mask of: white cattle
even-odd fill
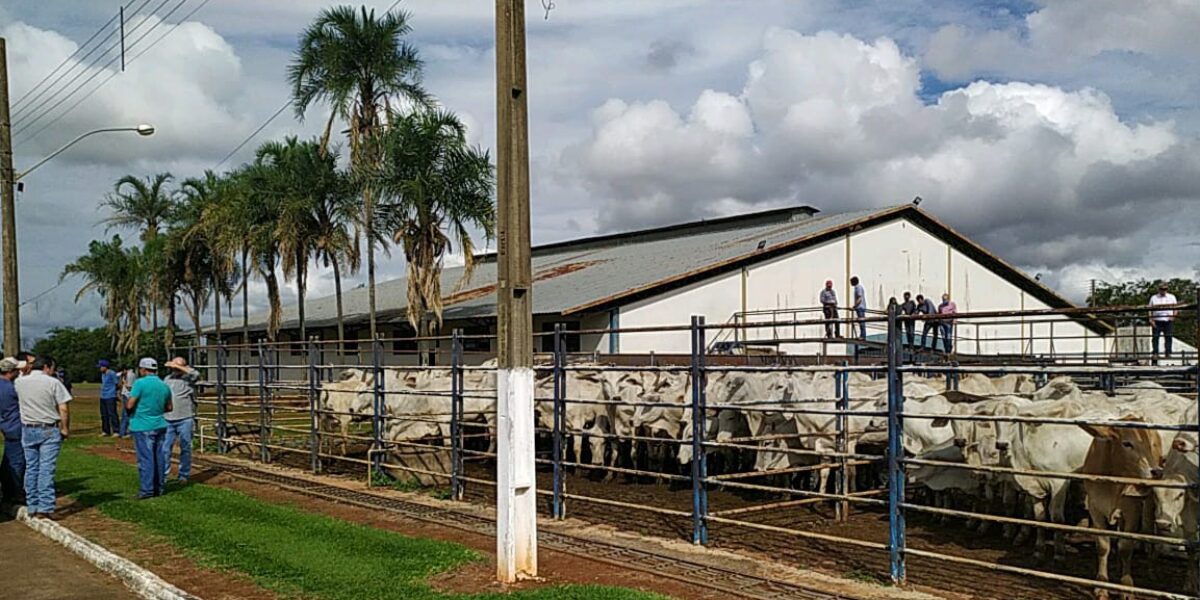
[[[602,403],[605,399],[603,388],[603,372],[594,370],[572,370],[566,371],[566,387],[564,401],[562,428],[570,438],[576,461],[582,463],[582,449],[584,440],[588,441],[591,452],[591,465],[604,465],[606,438],[612,431],[607,406]],[[537,380],[535,384],[535,402],[537,423],[540,428],[552,430],[554,421],[554,379],[551,374]]]
[[[1163,535],[1181,536],[1188,540],[1195,540],[1198,533],[1197,515],[1200,510],[1200,490],[1191,489],[1154,487],[1156,503],[1155,523],[1157,532]],[[1200,451],[1196,431],[1181,431],[1174,436],[1164,461],[1162,479],[1167,483],[1200,485]],[[1200,594],[1200,563],[1196,545],[1188,546],[1188,562],[1187,589],[1194,595]],[[1200,426],[1196,406],[1192,404],[1181,423],[1195,427]]]
[[[370,392],[373,379],[370,372],[357,369],[346,369],[339,373],[338,381],[323,384],[319,395],[321,415],[318,421],[322,430],[339,432],[342,454],[346,454],[351,424],[369,418],[372,407],[372,396]]]

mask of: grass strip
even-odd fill
[[[287,597],[344,600],[376,599],[439,600],[510,598],[524,600],[647,600],[661,597],[627,589],[592,586],[565,586],[501,594],[462,595],[435,591],[425,582],[431,576],[483,558],[470,549],[457,544],[407,536],[285,506],[265,502],[232,490],[200,484],[174,489],[154,500],[136,501],[137,470],[126,463],[90,454],[78,442],[64,446],[59,465],[59,489],[114,519],[134,523],[147,532],[166,539],[203,565],[245,573],[261,586]]]

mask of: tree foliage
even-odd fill
[[[1089,306],[1105,307],[1110,306],[1145,306],[1157,291],[1160,280],[1137,279],[1139,280],[1116,283],[1098,282],[1095,292],[1088,300]],[[1200,289],[1200,282],[1182,278],[1173,278],[1165,282],[1170,292],[1182,303],[1195,303]],[[1197,317],[1195,309],[1179,314],[1175,327],[1175,337],[1189,344],[1197,344]]]

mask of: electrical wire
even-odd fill
[[[15,138],[35,125],[76,94],[94,80],[108,68],[121,59],[119,53],[93,72],[91,76],[65,96],[31,120],[24,121],[13,133],[13,137]],[[160,9],[171,0],[163,0],[152,12],[144,16],[141,20],[129,33],[135,32],[143,26]],[[143,33],[132,43],[126,46],[127,52],[133,48],[151,32],[162,24],[162,19]],[[35,112],[50,101],[48,100],[35,108]],[[190,0],[180,0],[180,4],[176,6],[176,10],[184,3]],[[85,69],[75,79],[87,73]],[[119,47],[119,43],[112,47]]]
[[[292,101],[289,99],[273,114],[241,142],[214,166],[212,170],[215,171],[223,165],[235,154],[240,150],[263,130],[281,114],[292,105]]]
[[[112,37],[118,33],[119,29],[113,29],[109,33],[103,40],[89,51],[69,68],[57,77],[45,88],[32,97],[29,96],[35,90],[32,89],[21,97],[12,108],[12,121],[18,121],[24,115],[28,113],[31,103],[36,102],[49,92],[50,95],[41,105],[48,101],[51,101],[56,94],[64,90],[86,73],[89,66],[93,67],[97,64],[112,50],[119,47],[120,41],[113,45],[108,47],[91,65],[88,65],[88,59],[98,50],[104,46]],[[57,91],[52,91],[59,82],[79,67],[83,67],[80,72]],[[85,41],[85,45],[80,47],[77,51],[61,63],[55,70],[56,71],[84,48],[87,44]],[[142,4],[135,10],[142,10],[150,0],[142,0]],[[116,17],[115,17],[105,24],[106,28]],[[137,0],[131,0],[131,4]],[[46,79],[50,78],[49,74]]]
[[[112,71],[102,81],[53,119],[31,134],[22,139],[18,144],[22,144],[36,137],[67,115],[74,111],[77,107],[94,94],[116,76],[121,71]],[[126,61],[126,66],[142,56],[177,29],[179,25],[191,18],[198,11],[208,4],[210,0],[204,0],[179,21],[174,24],[162,34]],[[181,0],[160,22],[145,32],[127,48],[127,52],[135,48],[144,39],[180,8],[190,0]],[[115,63],[116,58],[105,66]]]

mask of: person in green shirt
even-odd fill
[[[167,423],[163,415],[172,410],[172,394],[169,386],[158,377],[156,359],[147,357],[139,361],[139,377],[130,391],[126,406],[130,414],[129,429],[134,438],[139,474],[139,484],[138,499],[145,499],[163,494],[165,474],[161,463],[163,446],[167,428]]]

